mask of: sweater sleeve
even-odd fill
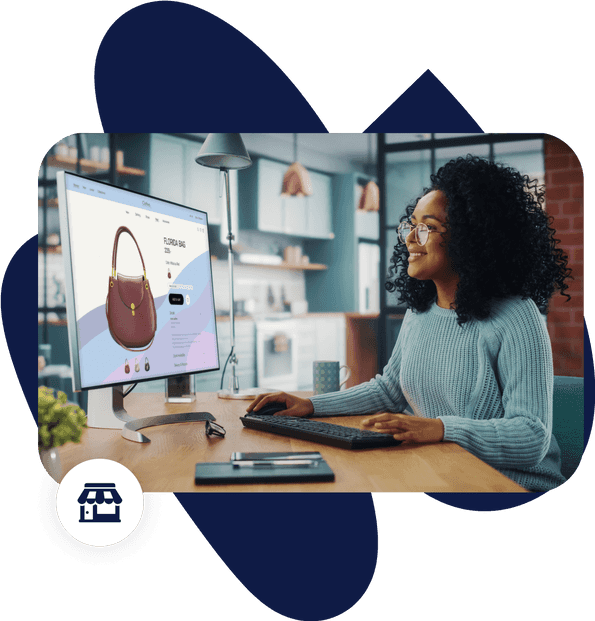
[[[475,413],[473,417],[439,416],[445,427],[444,440],[455,442],[492,466],[498,468],[530,468],[538,465],[546,455],[550,445],[552,428],[553,388],[553,366],[551,345],[544,320],[534,303],[529,300],[517,300],[508,306],[506,313],[498,314],[493,321],[495,333],[501,344],[495,366],[500,385],[504,416],[496,419],[478,420],[482,413]]]
[[[401,357],[402,348],[411,324],[413,314],[408,310],[405,317],[390,359],[384,369],[382,375],[378,375],[369,381],[346,390],[313,396],[309,399],[313,402],[315,416],[343,414],[365,414],[381,412],[402,412],[408,405],[401,388],[400,381]]]

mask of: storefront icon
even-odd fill
[[[86,483],[85,488],[79,497],[77,502],[81,505],[79,522],[120,522],[120,505],[123,500],[115,488],[115,483]]]

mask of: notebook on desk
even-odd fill
[[[325,482],[334,481],[334,473],[319,453],[314,452],[304,453],[232,453],[232,459],[228,462],[206,463],[197,463],[195,469],[195,485],[240,483],[245,484],[256,483]]]

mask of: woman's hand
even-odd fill
[[[371,417],[362,421],[362,426],[371,427],[380,432],[389,433],[397,440],[419,443],[441,442],[444,436],[444,425],[440,419],[432,419],[407,415],[405,414],[382,413]]]
[[[277,392],[279,393],[262,394],[258,396],[248,407],[246,411],[249,412],[253,411],[256,412],[263,406],[270,403],[284,403],[287,409],[278,412],[279,415],[302,417],[308,416],[314,412],[313,403],[308,399],[300,398],[296,396],[288,394],[284,392]]]

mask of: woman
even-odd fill
[[[382,375],[349,390],[303,399],[283,393],[259,396],[247,409],[257,411],[265,402],[281,401],[287,404],[286,415],[300,416],[382,412],[363,421],[363,425],[393,435],[397,439],[410,442],[454,441],[530,491],[546,491],[562,483],[559,446],[552,434],[553,369],[551,346],[544,317],[550,298],[557,290],[567,297],[565,281],[570,275],[565,254],[557,246],[548,216],[543,212],[544,190],[513,169],[471,156],[450,161],[431,177],[432,186],[407,209],[398,229],[399,243],[395,246],[386,289],[399,292],[401,302],[408,307],[394,351]],[[413,415],[402,413],[410,405]]]

